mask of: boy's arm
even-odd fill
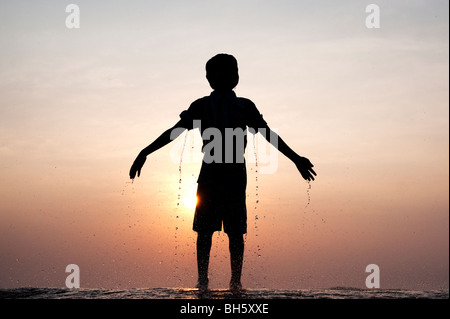
[[[264,138],[294,163],[304,179],[308,181],[314,180],[317,173],[311,168],[315,166],[306,158],[300,156],[294,151],[283,141],[279,135],[270,129],[266,123],[264,127],[257,129],[264,137]]]
[[[167,130],[163,133],[153,142],[139,153],[130,169],[129,175],[131,179],[134,179],[136,175],[139,177],[141,172],[142,167],[146,161],[146,157],[152,153],[166,145],[178,137],[182,133],[188,128],[184,127],[181,120],[176,123],[173,127]]]

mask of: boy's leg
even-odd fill
[[[207,289],[208,285],[208,273],[210,254],[213,233],[203,233],[199,232],[197,238],[197,253],[198,275],[198,282],[197,286],[201,289]]]
[[[241,281],[242,268],[243,264],[244,248],[244,243],[243,234],[228,234],[229,240],[229,245],[231,268],[231,274],[230,289],[235,290],[239,290],[242,288]]]

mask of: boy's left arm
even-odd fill
[[[282,140],[280,136],[269,128],[267,124],[264,125],[266,126],[258,129],[258,130],[264,137],[264,138],[294,163],[304,179],[308,181],[315,180],[316,173],[313,169],[314,165],[306,158],[299,155],[294,151]]]

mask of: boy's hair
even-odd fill
[[[237,85],[239,81],[238,68],[238,64],[236,59],[232,55],[224,54],[218,54],[209,60],[206,65],[206,76],[211,87],[215,90],[230,90],[234,89]]]

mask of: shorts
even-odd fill
[[[193,231],[204,233],[211,233],[222,230],[222,223],[225,234],[245,234],[247,230],[246,190],[246,178],[245,181],[239,181],[215,183],[198,183],[197,194],[198,201],[196,206],[193,227]]]

